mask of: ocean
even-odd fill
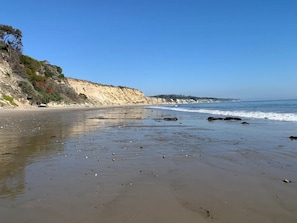
[[[249,170],[256,168],[256,172],[261,170],[269,172],[272,176],[280,179],[284,177],[294,178],[297,181],[296,173],[297,169],[297,140],[290,139],[291,136],[297,136],[297,100],[269,100],[265,101],[218,102],[214,103],[180,104],[177,105],[153,106],[148,107],[157,113],[160,112],[162,117],[177,117],[179,125],[183,126],[183,135],[189,135],[178,145],[186,151],[189,147],[194,155],[203,155],[209,158],[219,158],[215,163],[220,163],[220,166],[237,165],[236,169]],[[208,117],[224,118],[227,117],[237,117],[241,119],[240,121],[230,121],[222,120],[208,121]],[[182,128],[171,128],[172,132],[178,131]],[[222,160],[224,160],[224,165],[221,164]],[[243,122],[248,124],[242,124]]]
[[[156,109],[162,109],[183,112],[199,113],[212,115],[219,116],[233,116],[254,119],[265,119],[279,121],[297,122],[297,99],[293,100],[277,100],[255,101],[227,102],[209,103],[183,104],[179,105],[161,106],[156,106],[150,107]]]

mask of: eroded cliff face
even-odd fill
[[[72,78],[67,78],[68,82],[73,89],[80,95],[86,96],[86,100],[88,104],[95,105],[137,105],[154,104],[161,103],[164,101],[161,99],[153,98],[145,96],[141,91],[136,89],[125,87],[118,87],[94,83],[87,81],[80,80]]]
[[[127,87],[121,87],[108,85],[104,85],[88,81],[71,78],[59,77],[61,75],[57,71],[57,66],[40,61],[34,61],[37,63],[39,71],[35,71],[33,77],[36,79],[30,81],[26,75],[20,76],[11,67],[7,53],[1,52],[0,57],[0,108],[7,107],[29,108],[44,105],[51,107],[91,107],[102,106],[125,105],[144,105],[165,104],[188,103],[193,103],[193,101],[185,100],[177,100],[145,96],[140,90]],[[27,60],[34,60],[26,56]],[[20,63],[21,68],[25,69],[24,66]],[[52,75],[46,75],[46,71],[50,74]]]
[[[29,107],[31,106],[26,98],[26,97],[18,85],[19,80],[20,81],[24,79],[19,76],[14,74],[9,64],[5,61],[0,59],[0,108],[3,107]]]
[[[165,99],[159,99],[145,96],[140,90],[127,87],[118,87],[93,83],[89,81],[82,80],[71,78],[66,78],[58,84],[66,89],[72,89],[78,96],[79,100],[75,101],[64,100],[57,102],[49,102],[48,106],[52,107],[85,106],[100,106],[123,105],[136,105],[159,104],[165,103]],[[32,104],[30,100],[30,95],[23,92],[20,86],[20,83],[27,80],[14,73],[9,64],[4,60],[0,60],[0,107],[14,107],[23,108],[36,107],[36,104]]]

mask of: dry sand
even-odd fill
[[[197,126],[181,117],[177,122],[165,122],[163,113],[140,107],[124,107],[120,108],[90,109],[52,109],[22,110],[0,110],[0,210],[1,222],[59,223],[106,222],[135,222],[140,223],[157,222],[161,223],[200,222],[251,222],[255,223],[282,222],[297,222],[297,195],[296,184],[281,182],[285,172],[289,172],[287,176],[293,178],[291,171],[295,166],[279,168],[272,156],[251,149],[244,153],[238,152],[231,153],[218,150],[209,153],[207,145],[212,145],[208,134],[214,134],[214,128],[206,125]],[[222,148],[226,146],[222,140]]]

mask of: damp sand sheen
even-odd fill
[[[297,141],[291,140],[289,136],[296,134],[296,123],[246,117],[241,118],[250,124],[246,125],[234,121],[206,121],[209,114],[177,111],[147,107],[112,107],[99,109],[44,109],[25,111],[0,110],[0,209],[1,223],[24,222],[72,222],[135,222],[139,223],[156,222],[202,222],[297,222],[297,192],[296,188],[297,156]]]

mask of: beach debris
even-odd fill
[[[103,116],[97,116],[99,117],[89,118],[92,119],[109,119]]]
[[[205,217],[213,219],[211,218],[213,218],[212,215],[209,210],[208,210],[204,208],[200,207],[200,210]]]
[[[289,138],[292,140],[297,140],[297,136],[290,136]]]
[[[291,183],[293,181],[286,179],[284,179],[283,182],[286,183]]]
[[[88,156],[85,156],[85,159],[88,159]]]
[[[163,119],[163,120],[168,121],[176,121],[179,119],[176,117],[166,117],[164,118]]]
[[[128,182],[130,183],[121,183],[121,186],[133,186],[133,182]]]
[[[112,161],[114,162],[115,160],[113,157]]]
[[[40,108],[44,108],[48,107],[48,105],[44,103],[42,103],[37,106]]]
[[[167,157],[164,155],[161,157],[164,159]]]

